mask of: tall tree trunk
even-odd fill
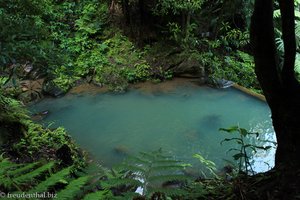
[[[271,110],[273,125],[276,133],[277,141],[277,148],[275,160],[275,169],[298,168],[300,165],[300,159],[298,158],[300,154],[300,119],[298,115],[300,114],[300,86],[295,76],[294,67],[296,48],[294,24],[294,0],[279,0],[282,17],[282,28],[285,52],[284,57],[284,63],[282,68],[279,67],[275,41],[273,19],[273,0],[256,0],[255,7],[251,22],[251,43],[254,51],[255,69],[257,76]]]
[[[129,4],[128,0],[122,0],[122,9],[125,19],[126,24],[129,25],[130,25],[131,22],[130,17],[130,11]]]
[[[140,25],[141,27],[144,23],[145,17],[144,0],[139,0],[138,2],[139,6],[140,18]]]

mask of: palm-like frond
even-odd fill
[[[18,177],[14,179],[15,181],[16,182],[20,184],[22,183],[26,183],[31,182],[35,178],[41,176],[43,173],[48,172],[49,172],[49,170],[53,167],[55,163],[54,162],[51,162],[47,163],[47,164],[40,167],[34,170],[29,173],[27,173]]]
[[[114,179],[110,179],[109,182],[106,182],[105,188],[109,188],[110,186],[118,184],[119,187],[122,181],[124,185],[130,185],[134,187],[140,186],[143,191],[143,195],[150,196],[152,192],[157,188],[162,189],[163,183],[178,181],[178,183],[182,181],[183,182],[189,180],[189,177],[185,176],[183,172],[187,165],[178,160],[176,160],[170,156],[164,155],[161,150],[152,152],[149,153],[143,152],[136,156],[124,161],[121,167],[122,169],[130,172],[129,174],[128,172],[125,180],[124,177],[117,177]],[[152,188],[151,193],[149,188]]]
[[[295,68],[294,69],[295,71],[299,76],[300,72],[300,54],[298,53],[296,55],[295,64]]]
[[[110,190],[102,190],[104,191],[99,191],[92,193],[90,193],[85,196],[84,196],[83,200],[109,200],[113,199],[113,195]]]
[[[43,192],[48,191],[48,188],[55,185],[56,184],[62,182],[66,182],[66,176],[70,175],[71,167],[68,167],[54,174],[53,174],[48,178],[44,181],[40,183],[35,187],[28,192],[31,193],[35,193],[35,192],[39,193]]]
[[[89,181],[91,177],[87,176],[82,176],[84,177],[79,177],[79,178],[72,181],[67,185],[65,189],[64,189],[58,193],[57,194],[57,198],[63,200],[76,199],[74,198],[81,194],[82,194],[83,191],[81,190],[84,185]]]

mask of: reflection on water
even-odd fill
[[[253,144],[257,144],[259,146],[271,146],[273,147],[268,150],[257,149],[257,152],[253,152],[254,155],[251,160],[252,160],[253,166],[254,171],[259,172],[267,171],[269,169],[275,165],[274,154],[275,156],[276,149],[276,145],[274,144],[276,140],[276,137],[274,133],[273,127],[272,126],[271,117],[269,114],[269,119],[264,120],[259,123],[250,123],[250,132],[256,133],[262,133],[260,134],[259,134],[259,138],[254,138],[254,137],[248,141]]]
[[[193,87],[183,86],[170,89],[166,92],[134,89],[124,94],[96,93],[89,93],[71,94],[59,99],[46,99],[31,108],[35,112],[49,110],[51,114],[43,121],[46,123],[55,121],[56,126],[64,126],[78,143],[90,152],[93,157],[105,166],[111,166],[121,161],[126,155],[135,154],[141,151],[152,151],[161,148],[165,151],[172,153],[176,158],[191,163],[197,168],[200,163],[192,157],[196,153],[200,153],[206,158],[214,161],[220,169],[227,163],[223,160],[232,160],[230,153],[226,153],[234,144],[219,144],[224,138],[232,137],[217,130],[222,127],[226,128],[234,125],[238,125],[251,131],[263,133],[260,137],[264,140],[275,140],[270,118],[270,112],[268,106],[263,102],[248,96],[234,89],[217,90],[206,87]],[[274,148],[267,152],[258,151],[254,160],[255,164],[255,170],[263,172],[274,165]]]

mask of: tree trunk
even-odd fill
[[[285,53],[283,67],[279,67],[275,41],[273,19],[273,0],[256,0],[255,7],[251,22],[251,43],[253,48],[256,74],[271,110],[273,125],[276,133],[277,141],[277,148],[275,160],[275,169],[297,168],[300,167],[300,159],[298,158],[300,154],[300,122],[299,118],[300,110],[300,87],[299,83],[295,77],[294,67],[296,48],[294,24],[294,0],[279,0],[282,17],[282,28]]]
[[[140,18],[140,25],[141,27],[144,23],[145,19],[145,13],[144,4],[144,0],[139,0],[138,2],[139,6]]]
[[[130,17],[130,11],[129,4],[128,0],[122,0],[122,9],[125,19],[126,24],[129,25],[130,25],[131,22]]]

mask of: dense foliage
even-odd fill
[[[41,98],[41,93],[50,93],[56,96],[65,92],[71,87],[84,81],[100,85],[108,85],[112,90],[123,91],[129,83],[146,80],[150,78],[162,80],[171,77],[173,73],[177,74],[176,68],[170,70],[168,66],[156,67],[151,60],[146,59],[148,50],[152,49],[152,44],[143,49],[135,47],[134,41],[130,41],[119,28],[130,31],[138,45],[141,39],[147,43],[151,41],[158,41],[160,34],[172,47],[179,45],[182,52],[186,52],[179,63],[189,58],[188,56],[191,52],[198,61],[198,68],[204,67],[209,77],[221,79],[225,78],[254,89],[259,89],[253,70],[253,62],[251,56],[247,52],[247,47],[249,40],[247,29],[249,22],[249,10],[251,10],[251,2],[238,1],[234,3],[216,1],[212,5],[206,1],[198,0],[186,2],[163,0],[152,2],[132,1],[110,2],[93,0],[76,2],[70,1],[61,2],[50,0],[37,1],[33,0],[26,1],[2,1],[0,5],[0,24],[2,28],[0,37],[2,38],[0,56],[1,76],[13,76],[15,80],[16,95],[25,101]],[[30,82],[41,78],[46,80],[38,85]],[[117,24],[128,23],[122,16],[129,17],[129,24],[125,27]],[[216,12],[214,16],[208,16],[207,11]],[[239,79],[240,73],[244,74],[245,79]],[[143,20],[143,25],[137,23],[138,19]],[[158,17],[163,20],[153,22]],[[232,12],[223,11],[230,8]],[[150,54],[152,58],[159,55]],[[144,20],[146,15],[150,20]],[[154,26],[161,27],[153,29]],[[237,48],[241,50],[236,53]]]

